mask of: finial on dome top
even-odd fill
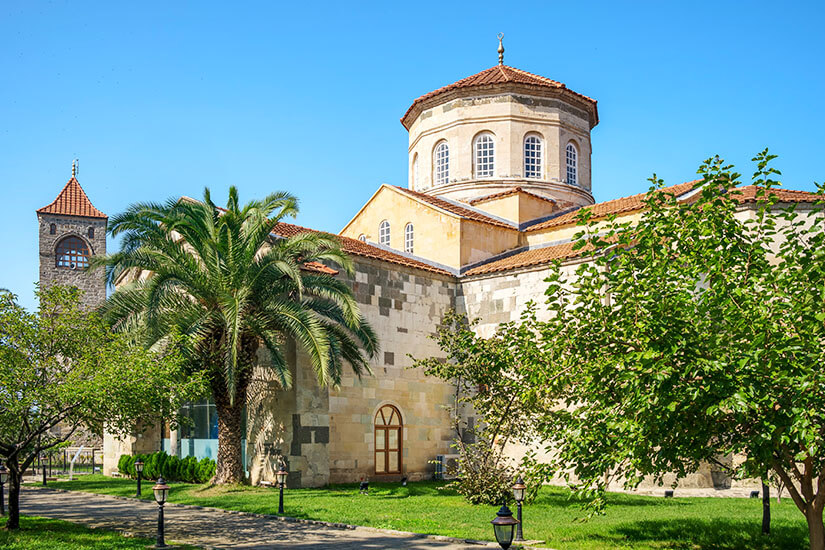
[[[79,159],[74,159],[72,162],[72,177],[75,178],[76,176],[79,163]]]
[[[499,61],[499,65],[503,65],[504,50],[503,43],[502,44],[503,40],[504,33],[498,33],[499,44],[498,51]]]

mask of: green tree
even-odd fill
[[[575,474],[568,479],[603,505],[602,494],[609,480],[620,480],[628,487],[636,487],[646,475],[661,481],[668,471],[682,477],[696,470],[702,461],[714,462],[724,455],[744,456],[731,467],[736,476],[762,478],[771,469],[783,482],[808,523],[811,549],[825,549],[823,514],[825,503],[825,238],[822,200],[810,210],[782,206],[767,151],[756,157],[754,209],[745,212],[737,174],[717,158],[705,162],[693,196],[679,201],[654,176],[642,219],[632,224],[611,219],[601,226],[584,211],[579,218],[584,227],[577,244],[588,259],[569,277],[557,265],[547,293],[550,319],[540,325],[536,344],[543,356],[525,372],[525,399],[564,406],[547,408],[538,426],[555,454],[555,471]]]
[[[19,529],[19,500],[22,474],[39,454],[70,439],[77,429],[84,428],[101,435],[104,427],[115,433],[130,433],[136,424],[155,422],[165,417],[175,423],[167,412],[177,410],[182,400],[197,398],[207,388],[202,378],[186,376],[182,358],[173,345],[161,353],[151,352],[132,344],[128,335],[115,335],[97,314],[81,311],[79,303],[80,291],[73,287],[55,286],[38,293],[41,304],[37,313],[29,313],[17,303],[11,293],[0,294],[0,455],[5,461],[10,473],[8,529]]]
[[[236,188],[231,187],[226,209],[217,208],[206,188],[203,201],[172,200],[164,204],[136,204],[109,221],[112,235],[123,235],[123,250],[104,259],[110,284],[124,275],[143,272],[152,276],[123,284],[105,305],[106,317],[119,329],[143,326],[146,346],[153,346],[174,334],[181,334],[190,369],[207,373],[218,413],[218,452],[215,482],[242,482],[244,469],[241,460],[241,420],[257,351],[262,344],[269,352],[269,364],[286,388],[291,382],[283,345],[293,339],[308,356],[320,382],[338,384],[345,361],[359,374],[369,371],[368,360],[377,353],[377,338],[361,313],[348,286],[326,272],[320,262],[331,262],[351,272],[353,264],[333,235],[307,231],[287,238],[273,237],[272,231],[282,218],[297,214],[297,200],[289,194],[276,193],[240,206]]]

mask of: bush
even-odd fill
[[[175,456],[170,456],[164,450],[152,454],[122,455],[118,461],[118,469],[121,474],[136,478],[137,474],[134,464],[139,457],[144,463],[142,478],[153,480],[163,477],[167,481],[175,481],[191,483],[206,483],[215,475],[216,464],[214,460],[205,457],[199,461],[191,456],[181,459]]]

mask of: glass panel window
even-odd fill
[[[494,145],[494,140],[492,134],[487,133],[477,136],[474,145],[475,178],[483,178],[492,177],[494,174],[494,162],[495,158]]]
[[[386,453],[382,452],[376,452],[376,473],[384,473],[385,471],[386,457]]]
[[[390,246],[390,226],[389,221],[385,220],[380,223],[379,228],[379,244],[386,246]]]
[[[391,405],[383,405],[376,414],[374,422],[375,446],[375,473],[402,473],[402,418],[397,408]]]
[[[381,429],[377,429],[375,435],[375,448],[377,451],[385,449],[385,430]]]
[[[573,185],[578,185],[577,174],[577,159],[578,153],[575,145],[571,141],[566,148],[566,161],[567,179],[567,183]]]
[[[396,451],[389,451],[388,454],[388,466],[387,473],[401,473],[400,462],[400,454]]]
[[[525,139],[524,146],[524,173],[526,178],[539,179],[542,177],[542,143],[541,138],[535,135],[530,135]]]
[[[77,237],[71,236],[65,238],[58,243],[56,251],[56,266],[72,269],[85,268],[89,266],[89,259],[90,255],[88,247],[84,241]]]
[[[442,141],[435,148],[433,156],[433,177],[434,185],[439,185],[446,184],[449,180],[449,148],[446,141]]]
[[[362,235],[359,235],[358,240],[362,242],[366,242],[366,236],[364,234],[360,234]]]
[[[405,252],[409,253],[413,253],[414,245],[414,229],[412,223],[408,223],[405,227],[405,244],[404,248]]]
[[[388,443],[387,449],[398,449],[398,430],[393,429],[388,431],[388,436],[387,445]]]

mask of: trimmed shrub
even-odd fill
[[[134,467],[135,462],[139,457],[144,463],[142,478],[152,480],[162,477],[167,481],[172,481],[192,483],[206,483],[214,476],[216,469],[216,464],[214,460],[205,457],[199,461],[194,457],[190,456],[182,459],[175,456],[170,456],[164,450],[152,454],[122,455],[118,461],[118,469],[121,474],[136,478],[137,473]]]

